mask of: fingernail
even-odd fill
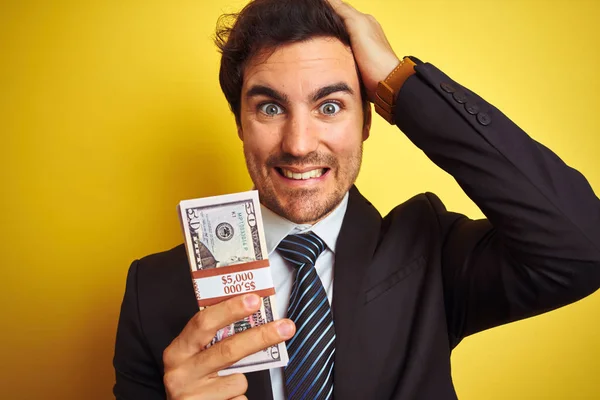
[[[291,336],[293,332],[293,324],[288,321],[282,321],[278,324],[277,328],[279,335],[286,338]]]
[[[253,309],[257,307],[259,302],[260,301],[258,296],[253,294],[250,294],[245,296],[243,300],[245,305],[247,309]]]

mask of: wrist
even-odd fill
[[[398,58],[395,54],[392,54],[388,60],[381,62],[380,72],[376,78],[376,82],[384,81],[398,66],[402,61],[402,60]],[[377,89],[377,84],[374,89],[374,93]]]

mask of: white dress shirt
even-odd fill
[[[282,318],[287,316],[287,309],[294,279],[294,267],[288,264],[275,249],[287,235],[312,231],[321,238],[327,247],[318,258],[315,267],[325,290],[330,304],[332,303],[333,289],[333,272],[336,244],[348,203],[348,192],[339,205],[325,218],[314,225],[298,225],[276,214],[262,205],[261,208],[271,271],[276,292],[276,304],[278,315]],[[270,372],[274,400],[285,400],[285,385],[283,368],[273,368]]]

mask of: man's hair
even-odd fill
[[[317,37],[334,37],[350,47],[350,38],[342,20],[325,0],[253,0],[237,14],[224,14],[218,19],[215,42],[222,54],[219,78],[222,90],[236,119],[236,123],[240,125],[241,94],[244,70],[249,60],[260,52],[274,50],[281,45],[305,41]],[[368,107],[368,100],[364,86],[359,76],[363,108]]]

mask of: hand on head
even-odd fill
[[[378,83],[386,78],[394,69],[398,65],[400,61],[394,52],[381,26],[375,18],[371,15],[362,13],[347,3],[340,0],[327,0],[336,13],[340,16],[343,21],[350,36],[352,50],[359,69],[370,100],[373,101]]]

